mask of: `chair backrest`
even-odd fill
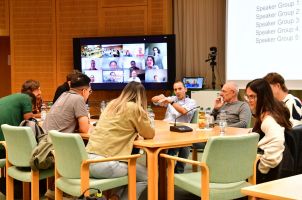
[[[193,116],[190,122],[191,123],[197,123],[198,121],[198,117],[199,109],[196,109],[194,112]]]
[[[259,138],[259,134],[255,133],[251,133],[246,135],[232,136],[216,136],[209,138],[204,151],[202,158],[202,162],[204,162],[208,165],[210,174],[210,182],[215,183],[228,183],[242,181],[253,175],[253,170],[254,162],[256,158],[257,150],[257,146]]]
[[[80,178],[80,174],[81,166],[82,161],[87,159],[88,157],[83,140],[79,134],[69,133],[63,133],[56,131],[53,130],[49,132],[54,148],[55,154],[55,161],[56,167],[60,175],[67,178]]]
[[[12,126],[5,124],[1,125],[1,126],[4,136],[6,143],[6,148],[8,155],[8,161],[13,165],[20,167],[30,167],[30,160],[32,151],[37,145],[37,143],[33,132],[31,128],[29,127]]]
[[[293,129],[291,131],[287,132],[285,132],[285,139],[286,147],[288,147],[293,158],[294,166],[295,164],[293,175],[300,174],[302,173],[302,125],[300,125],[293,127]],[[283,161],[282,159],[281,163]]]

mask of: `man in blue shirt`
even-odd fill
[[[186,96],[187,89],[181,81],[176,81],[173,86],[173,91],[174,89],[175,96],[172,96],[166,97],[162,94],[157,96],[152,97],[152,102],[156,105],[167,107],[167,108],[164,120],[167,121],[174,122],[177,117],[177,122],[183,122],[188,123],[192,120],[195,110],[196,104],[195,100],[191,99],[190,98]],[[190,151],[190,147],[183,147],[181,148],[169,149],[168,154],[172,155],[176,155],[178,152],[178,156],[182,158],[188,158]],[[184,171],[185,163],[181,162],[177,162],[175,168],[175,173],[183,173]],[[194,109],[192,111],[188,112],[188,111],[192,109]]]

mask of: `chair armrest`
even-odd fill
[[[89,164],[92,163],[105,162],[119,160],[128,160],[128,162],[132,159],[136,159],[140,157],[142,155],[138,154],[133,154],[135,155],[122,156],[110,157],[106,158],[94,159],[88,159],[83,161],[82,164],[83,165]]]
[[[162,154],[164,153],[160,154],[160,156],[164,158],[173,160],[182,162],[194,165],[197,165],[203,167],[208,166],[205,163],[201,162],[188,159],[178,157],[169,155],[167,154]]]
[[[131,185],[131,191],[135,193],[133,194],[136,194],[136,190],[135,186],[136,180],[136,159],[140,157],[142,155],[138,154],[133,154],[135,155],[122,156],[112,157],[97,159],[89,159],[82,161],[81,170],[81,190],[82,194],[88,187],[89,189],[89,164],[93,163],[104,162],[112,161],[117,160],[127,160],[128,164],[128,184]],[[89,190],[85,192],[85,195],[89,195]]]
[[[257,168],[257,164],[259,160],[261,155],[259,153],[258,155],[257,153],[256,158],[254,162],[253,170],[253,174],[248,180],[249,183],[253,185],[257,184],[256,183],[256,176]]]
[[[174,167],[175,165],[173,161],[178,161],[183,162],[194,165],[200,166],[201,170],[201,185],[202,185],[201,189],[201,193],[200,193],[202,198],[200,199],[209,199],[209,169],[206,163],[177,157],[168,155],[166,154],[160,154],[160,156],[168,160],[168,175],[167,173],[168,181],[168,185],[167,183],[168,191],[168,199],[174,199]]]

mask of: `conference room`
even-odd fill
[[[252,80],[263,77],[271,72],[277,72],[283,77],[290,94],[302,100],[301,85],[300,51],[301,45],[301,3],[294,1],[290,4],[286,1],[246,1],[239,2],[232,0],[134,0],[118,1],[94,0],[64,1],[0,0],[0,72],[1,82],[0,99],[13,94],[20,93],[22,84],[28,80],[39,80],[41,96],[49,114],[57,87],[64,84],[69,87],[65,77],[76,69],[89,77],[94,76],[94,82],[88,87],[81,88],[75,92],[89,96],[85,110],[89,109],[91,126],[101,118],[100,105],[102,101],[109,105],[115,99],[119,97],[128,83],[133,70],[137,70],[138,77],[145,89],[147,104],[145,110],[154,113],[154,139],[144,139],[140,138],[132,143],[136,152],[129,158],[128,167],[130,176],[124,177],[117,186],[129,186],[129,190],[135,195],[138,190],[135,186],[135,163],[139,163],[146,167],[148,178],[148,186],[139,199],[191,199],[210,198],[212,177],[211,168],[205,166],[206,155],[211,153],[209,145],[203,149],[190,149],[187,163],[182,174],[171,174],[179,158],[170,156],[169,149],[183,149],[196,143],[205,143],[212,138],[237,137],[250,136],[256,120],[254,117],[245,129],[227,126],[224,136],[220,136],[219,123],[209,130],[199,127],[198,111],[201,107],[213,109],[217,95],[220,95],[224,84],[231,81],[238,85],[238,100],[250,104],[244,98],[245,94],[251,101],[251,94],[246,94],[246,86]],[[173,121],[165,122],[167,107],[177,107],[177,99],[163,99],[165,106],[157,105],[152,102],[152,98],[162,94],[166,97],[175,96],[174,82],[183,78],[192,81],[193,88],[186,89],[186,97],[195,101],[195,107],[200,106],[190,112],[192,119],[175,125],[191,127],[192,131],[183,133],[170,131],[170,126],[175,126]],[[192,167],[197,166],[200,184],[193,182]],[[187,173],[192,185],[179,181],[180,176]],[[1,191],[4,199],[7,192],[2,187],[9,186],[5,179],[1,179]],[[41,199],[47,190],[42,180],[40,184]],[[117,61],[118,69],[109,69],[109,62]],[[89,142],[89,134],[81,134],[85,145]],[[118,81],[108,81],[112,72],[118,77]],[[73,190],[78,190],[75,196],[84,191],[78,184]],[[130,61],[136,61],[137,69],[130,68]],[[237,194],[244,196],[253,194],[237,190]],[[210,181],[209,191],[200,186]],[[91,60],[95,61],[95,70],[90,70]],[[28,191],[27,198],[31,192],[28,184],[23,191]],[[227,162],[225,157],[219,165],[225,166]],[[207,181],[201,173],[210,173]],[[107,48],[116,47],[113,55]],[[187,191],[187,187],[194,188],[195,192]],[[4,170],[1,177],[5,177],[8,170]],[[83,181],[87,190],[88,182]],[[106,188],[99,187],[104,191],[112,188]],[[225,173],[216,179],[224,178]],[[291,38],[286,41],[280,38]],[[256,183],[252,177],[250,181]],[[297,199],[302,196],[293,196]]]

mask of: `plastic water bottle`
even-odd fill
[[[227,126],[227,117],[226,112],[225,110],[221,110],[220,114],[219,115],[219,123],[220,131],[220,135],[224,135],[225,134],[225,130]]]
[[[150,120],[150,123],[151,127],[155,128],[154,127],[155,113],[153,111],[151,107],[152,106],[148,106],[147,110],[148,112],[148,116]]]
[[[211,109],[208,107],[205,111],[205,128],[208,129],[210,128],[211,118],[211,114],[210,116],[211,112]]]
[[[103,101],[101,101],[100,108],[101,113],[103,113],[106,107],[106,103],[103,99]]]
[[[46,112],[47,109],[45,104],[43,103],[41,107],[41,120],[44,121],[46,119],[47,111]]]

